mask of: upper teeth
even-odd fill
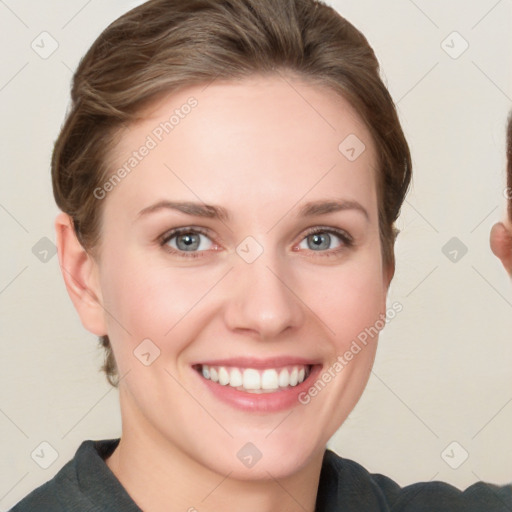
[[[259,370],[250,368],[245,369],[233,367],[201,365],[201,370],[203,377],[212,381],[235,388],[246,391],[259,393],[267,391],[272,391],[282,388],[286,388],[290,386],[295,386],[304,381],[308,373],[308,367],[304,365],[289,366],[284,368]]]

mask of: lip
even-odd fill
[[[211,366],[240,367],[244,368],[263,369],[285,367],[283,366],[304,365],[314,366],[320,364],[319,361],[316,361],[309,359],[285,356],[278,356],[280,357],[265,358],[265,359],[250,357],[242,357],[225,359],[205,360],[199,361],[196,363],[192,363],[192,366],[206,365]]]
[[[298,396],[309,388],[312,382],[315,382],[324,365],[299,358],[275,358],[269,359],[237,358],[226,360],[218,360],[194,364],[192,370],[197,377],[215,398],[241,411],[267,413],[283,411],[299,404]],[[311,365],[311,371],[308,377],[301,383],[294,387],[269,393],[252,393],[238,390],[206,379],[195,369],[203,364],[214,366],[233,366],[258,369],[273,368],[290,365]]]

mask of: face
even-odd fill
[[[510,116],[507,131],[507,176],[508,187],[503,191],[508,203],[507,208],[509,216],[507,221],[495,224],[492,229],[490,238],[491,248],[495,255],[500,259],[512,279],[512,118]]]
[[[115,152],[113,169],[119,169],[133,158],[133,167],[96,193],[105,201],[97,273],[101,300],[105,310],[105,324],[119,368],[123,434],[129,430],[168,453],[177,453],[222,475],[232,472],[233,478],[283,477],[308,464],[312,457],[324,451],[325,444],[353,408],[365,387],[376,351],[376,335],[361,343],[365,330],[382,324],[389,275],[383,267],[379,240],[376,178],[376,153],[370,134],[349,104],[333,92],[289,77],[256,77],[235,83],[214,83],[173,94],[152,107],[143,121],[126,129]],[[240,461],[260,453],[262,458],[252,469]]]
[[[491,248],[493,252],[501,261],[505,269],[509,274],[512,279],[512,220],[509,219],[506,223],[501,222],[497,223],[492,227],[490,238]]]

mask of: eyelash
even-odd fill
[[[160,245],[168,252],[186,258],[191,258],[204,257],[205,251],[179,251],[167,245],[169,241],[178,236],[184,234],[201,234],[209,238],[211,237],[211,232],[202,228],[188,227],[177,228],[170,231],[160,237]],[[321,234],[337,235],[343,244],[341,247],[325,251],[319,251],[317,256],[328,257],[333,257],[338,255],[338,253],[354,246],[353,238],[346,232],[340,229],[329,227],[319,227],[321,226],[308,229],[301,240],[302,241],[312,235]],[[309,252],[317,252],[312,250]]]
[[[169,241],[178,236],[182,234],[201,234],[210,238],[211,234],[209,231],[199,228],[186,227],[184,228],[178,228],[174,229],[167,233],[162,236],[160,240],[160,244],[167,252],[186,258],[192,258],[203,257],[203,254],[205,251],[188,252],[184,251],[178,251],[171,247],[167,245]]]

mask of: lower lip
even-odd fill
[[[198,377],[217,398],[226,403],[238,409],[253,412],[276,412],[288,409],[300,403],[298,397],[301,393],[306,392],[319,374],[322,367],[321,365],[314,365],[307,379],[296,386],[273,392],[257,393],[251,393],[238,390],[227,385],[221,385],[203,377],[200,373],[194,370]]]

